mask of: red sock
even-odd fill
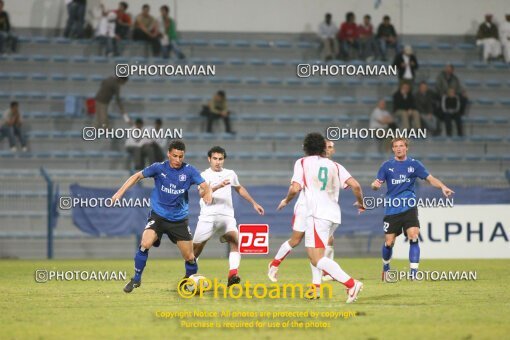
[[[343,283],[348,289],[349,289],[353,287],[355,283],[353,278],[352,277],[347,281]]]
[[[271,262],[271,266],[273,266],[277,267],[281,264],[281,260],[277,260],[275,259]]]
[[[232,269],[230,270],[229,271],[228,278],[229,276],[229,278],[233,276],[238,274],[238,269]]]

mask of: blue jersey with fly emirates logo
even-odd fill
[[[188,190],[193,185],[198,185],[205,181],[201,176],[197,169],[186,163],[182,163],[181,167],[177,169],[171,167],[168,160],[160,163],[155,163],[145,168],[142,173],[145,178],[150,177],[154,178],[154,182],[155,186],[151,195],[151,208],[156,214],[170,221],[179,221],[187,218],[189,209],[188,204]]]
[[[405,204],[408,200],[412,198],[416,199],[415,190],[415,184],[416,178],[425,179],[429,176],[429,173],[421,162],[408,156],[405,160],[399,161],[393,158],[383,163],[380,168],[377,174],[377,179],[382,182],[386,182],[387,188],[386,198],[390,199],[394,202],[395,200],[402,199],[399,204],[391,204],[385,207],[385,215],[392,215],[404,212],[412,208]]]

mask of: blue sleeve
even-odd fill
[[[191,177],[191,183],[194,184],[200,185],[201,183],[205,182],[205,180],[200,174],[197,169],[190,165],[189,166],[189,173]]]
[[[159,173],[158,168],[159,170],[159,164],[161,163],[153,163],[153,164],[147,167],[142,170],[142,175],[145,177],[143,178],[153,177]]]
[[[376,178],[380,181],[385,182],[386,180],[386,173],[385,164],[387,163],[383,163],[380,168],[377,174],[377,176]]]
[[[421,179],[423,180],[427,178],[430,174],[429,173],[422,163],[420,161],[416,160],[416,164],[415,175]]]

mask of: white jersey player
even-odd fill
[[[208,159],[211,167],[200,174],[209,185],[213,192],[212,196],[213,200],[212,204],[208,205],[201,200],[200,203],[201,209],[197,226],[193,239],[193,250],[196,258],[200,255],[207,241],[215,234],[220,235],[220,242],[228,242],[230,246],[229,263],[228,286],[239,283],[238,269],[241,259],[238,248],[238,233],[237,224],[234,216],[234,212],[231,189],[234,188],[240,196],[252,204],[254,209],[262,216],[265,210],[252,198],[248,192],[239,182],[237,174],[232,170],[222,168],[226,157],[226,151],[219,146],[215,146],[208,151]]]
[[[303,198],[304,196],[302,191],[300,193],[294,207],[294,213],[292,223],[292,237],[281,245],[274,259],[270,263],[268,267],[268,276],[271,281],[277,282],[277,274],[280,265],[293,248],[300,244],[305,234],[307,208]],[[342,172],[344,179],[343,189],[349,189],[351,186],[356,189],[359,185],[357,181],[348,173],[342,165],[335,163]],[[332,234],[328,240],[325,252],[326,256],[332,259],[334,255],[333,246],[334,238]],[[326,156],[331,159],[335,152],[334,144],[332,141],[326,140]],[[326,281],[333,279],[328,275],[323,275],[322,279]]]
[[[306,207],[305,245],[312,266],[313,282],[316,287],[320,284],[322,271],[328,273],[333,279],[342,283],[347,287],[347,304],[355,301],[363,286],[361,282],[353,279],[346,273],[341,268],[336,262],[325,256],[325,247],[330,237],[341,222],[341,214],[338,199],[340,188],[351,185],[356,198],[359,211],[364,211],[362,194],[360,184],[352,178],[345,168],[325,157],[326,142],[323,136],[317,133],[310,133],[305,138],[303,146],[306,156],[296,161],[291,185],[288,194],[279,204],[278,210],[284,208],[299,192],[302,196]]]

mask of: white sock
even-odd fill
[[[239,252],[235,252],[231,251],[229,254],[229,270],[238,269],[240,264],[241,258],[241,256]]]
[[[339,282],[344,283],[351,279],[351,277],[345,272],[342,269],[336,262],[326,257],[322,257],[317,263],[316,267],[323,271],[327,272],[332,278]]]
[[[325,252],[325,256],[330,259],[333,260],[334,258],[334,247],[328,245],[326,248]]]
[[[288,241],[287,241],[283,243],[279,249],[274,259],[280,262],[282,261],[284,257],[290,253],[293,248],[290,245]]]
[[[418,269],[419,265],[419,263],[410,263],[410,269]]]
[[[310,263],[312,274],[312,283],[315,285],[320,285],[321,283],[322,271]]]

